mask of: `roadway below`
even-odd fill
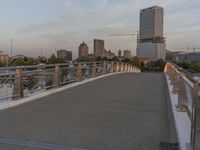
[[[55,146],[66,147],[62,150],[77,150],[81,149],[88,150],[159,150],[159,145],[160,141],[172,143],[177,142],[176,132],[174,127],[174,123],[170,107],[170,101],[168,97],[168,92],[165,83],[164,74],[148,73],[125,73],[111,76],[104,78],[69,89],[38,100],[15,107],[0,111],[0,136],[3,142],[0,141],[0,149],[5,150],[38,150],[47,149],[52,150],[48,146]],[[35,147],[30,144],[35,142]],[[30,141],[27,144],[26,140]]]

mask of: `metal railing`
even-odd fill
[[[167,63],[165,68],[165,72],[169,78],[172,86],[173,86],[173,93],[178,95],[177,111],[182,112],[187,112],[188,116],[191,121],[191,135],[188,135],[191,137],[190,144],[190,149],[193,150],[200,150],[200,78],[194,76],[178,66],[171,63]]]
[[[140,72],[140,69],[129,64],[117,62],[79,62],[75,63],[72,63],[52,65],[43,65],[23,67],[18,67],[0,68],[0,101],[7,100],[16,100],[33,95],[34,94],[48,90],[54,88],[58,88],[64,85],[69,84],[74,82],[78,82],[86,79],[111,73],[116,72]]]

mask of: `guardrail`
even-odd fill
[[[167,63],[165,68],[165,72],[168,76],[171,82],[171,85],[173,85],[173,93],[178,95],[178,98],[177,111],[182,112],[187,112],[189,118],[191,122],[191,135],[187,135],[191,138],[189,145],[190,143],[190,149],[193,150],[200,150],[200,78],[194,76],[178,66],[171,63]]]
[[[78,82],[90,78],[103,75],[110,73],[117,72],[141,72],[138,68],[126,63],[116,62],[79,62],[75,63],[72,63],[52,65],[42,65],[34,66],[18,67],[0,68],[0,100],[16,100],[20,99],[24,97],[30,96],[39,92],[45,91],[54,88],[58,88],[64,85],[69,84],[73,82]]]

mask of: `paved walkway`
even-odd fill
[[[34,143],[36,149],[46,149],[41,145],[59,146],[67,150],[85,149],[88,150],[159,150],[159,142],[177,142],[171,111],[166,89],[165,90],[164,74],[135,74],[129,73],[127,74],[120,74],[111,76],[88,83],[56,94],[13,108],[1,111],[0,112],[0,136],[5,143],[0,145],[0,149],[7,150],[31,150],[30,142]],[[29,145],[30,147],[24,147],[23,145]],[[6,140],[9,144],[5,144]],[[26,141],[28,138],[29,142]]]

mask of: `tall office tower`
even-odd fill
[[[124,50],[124,58],[130,58],[131,56],[131,51],[129,50]]]
[[[57,57],[60,58],[61,58],[67,61],[72,61],[72,51],[64,50],[58,50],[57,53]]]
[[[89,48],[85,42],[84,42],[80,44],[79,49],[79,58],[86,57],[88,56],[89,52]]]
[[[104,41],[103,40],[95,39],[94,40],[94,53],[96,57],[103,57],[104,55],[104,49],[105,51],[104,45]]]
[[[138,39],[137,48],[137,56],[140,57],[144,57],[149,58],[149,59],[154,61],[155,60],[161,59],[165,60],[166,54],[166,46],[165,39],[163,36],[163,32],[164,16],[164,12],[163,8],[156,6],[152,6],[154,7],[147,8],[140,11],[140,38]]]

